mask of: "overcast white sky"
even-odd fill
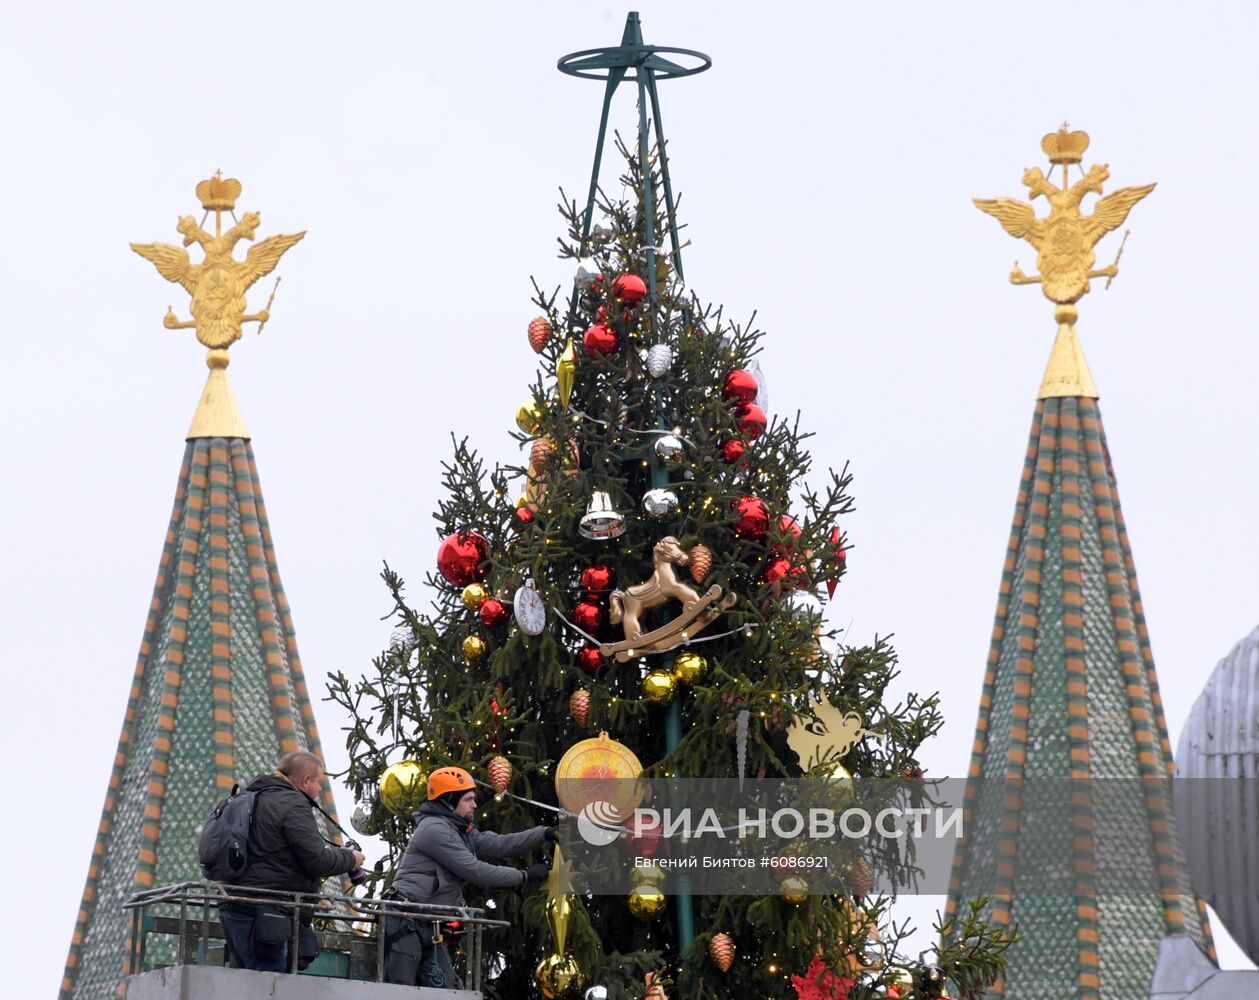
[[[585,192],[602,88],[555,72],[561,53],[617,42],[627,8],[591,3],[302,5],[82,4],[9,4],[0,33],[5,231],[0,247],[0,447],[6,472],[0,498],[0,647],[11,686],[4,741],[10,897],[3,919],[9,996],[50,996],[59,980],[95,832],[191,416],[207,371],[192,332],[162,329],[165,306],[187,302],[126,244],[173,239],[176,216],[195,210],[194,184],[219,168],[245,185],[239,207],[262,211],[261,235],[307,229],[307,239],[286,255],[271,324],[234,347],[231,378],[251,431],[304,664],[317,689],[328,670],[360,671],[388,638],[382,558],[417,583],[434,562],[438,468],[452,432],[469,435],[490,460],[516,457],[507,434],[536,362],[525,340],[531,273],[546,287],[570,280],[571,266],[554,260],[556,187]],[[1079,330],[1098,384],[1174,741],[1213,664],[1256,624],[1255,319],[1256,26],[1254,5],[652,3],[640,2],[647,41],[703,49],[715,59],[710,73],[660,88],[673,172],[692,246],[684,258],[692,289],[743,317],[759,309],[774,413],[802,412],[819,466],[852,464],[859,510],[844,524],[855,545],[833,615],[859,639],[894,631],[909,687],[941,690],[948,726],[925,757],[934,775],[965,772],[999,578],[1035,395],[1054,332],[1051,306],[1037,290],[1007,284],[1012,259],[1032,271],[1033,255],[972,206],[971,197],[1022,196],[1021,170],[1043,162],[1038,140],[1065,120],[1093,136],[1086,162],[1109,162],[1113,188],[1156,180],[1159,188],[1134,209],[1119,279],[1082,302]],[[322,702],[316,709],[333,766],[344,760],[338,713]],[[614,109],[614,124],[633,130],[629,92]]]

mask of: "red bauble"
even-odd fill
[[[763,538],[768,530],[770,521],[768,509],[763,501],[753,496],[744,496],[735,502],[733,509],[737,517],[732,526],[736,535],[743,538]]]
[[[574,607],[572,614],[574,624],[587,633],[594,633],[603,625],[605,618],[605,612],[602,606],[590,600],[583,600]]]
[[[437,556],[437,567],[442,577],[455,586],[460,587],[483,580],[488,574],[488,566],[483,566],[489,555],[489,545],[484,537],[473,531],[464,531],[448,537],[440,544]]]
[[[742,432],[752,439],[759,437],[766,430],[767,424],[766,415],[760,407],[753,403],[749,403],[740,406],[736,412],[736,424]]]
[[[616,278],[613,282],[611,288],[613,294],[619,299],[631,305],[639,302],[647,295],[647,288],[643,279],[635,274],[627,273]]]
[[[534,519],[534,513],[528,507],[523,506],[516,508],[514,514],[518,527],[524,527],[532,523]]]
[[[728,464],[733,464],[741,459],[746,451],[746,447],[745,443],[737,439],[730,439],[722,443],[721,448],[721,454],[724,461]]]
[[[728,373],[723,382],[722,393],[723,398],[730,403],[739,405],[752,403],[759,391],[759,386],[754,376],[746,370],[735,370]]]
[[[765,583],[773,583],[786,578],[792,569],[790,560],[783,556],[774,556],[768,560],[763,576]]]
[[[626,845],[628,853],[632,855],[649,858],[654,856],[660,848],[662,839],[662,831],[659,824],[652,825],[648,823],[646,819],[635,814],[625,825],[629,828],[630,833],[626,834]]]
[[[771,584],[778,583],[780,591],[789,591],[797,587],[808,587],[808,573],[805,566],[794,565],[788,557],[781,555],[774,555],[768,560],[763,576],[765,582]]]
[[[615,576],[610,567],[602,564],[595,564],[583,570],[580,577],[580,583],[587,596],[593,597],[607,594],[614,586]]]
[[[592,677],[596,675],[603,665],[604,659],[597,646],[587,645],[580,650],[577,655],[577,665],[584,672]]]
[[[615,352],[619,345],[619,338],[615,330],[604,323],[596,323],[588,328],[583,339],[583,347],[587,356],[594,357],[605,355]]]
[[[504,603],[496,598],[491,597],[483,601],[478,610],[479,615],[484,625],[491,628],[505,624],[509,617],[509,612]]]

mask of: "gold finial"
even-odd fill
[[[1094,248],[1101,238],[1124,223],[1132,207],[1154,189],[1155,184],[1123,188],[1097,200],[1091,215],[1082,215],[1080,205],[1087,193],[1101,194],[1104,182],[1109,178],[1108,165],[1093,164],[1078,182],[1069,184],[1068,166],[1079,163],[1090,139],[1083,131],[1070,132],[1065,122],[1061,129],[1042,138],[1042,148],[1054,165],[1062,165],[1063,179],[1061,188],[1046,178],[1039,168],[1028,168],[1022,178],[1032,200],[1043,195],[1050,204],[1049,216],[1037,219],[1032,204],[1012,198],[974,199],[977,207],[996,218],[1010,235],[1027,240],[1037,251],[1038,275],[1026,276],[1016,261],[1009,277],[1012,284],[1040,284],[1046,297],[1057,304],[1058,334],[1039,398],[1055,396],[1098,396],[1073,327],[1078,312],[1074,304],[1090,290],[1090,279],[1104,277],[1112,280],[1118,274],[1118,257],[1107,267],[1095,270]]]
[[[244,322],[259,322],[259,333],[269,318],[271,302],[255,314],[247,314],[246,292],[257,280],[273,271],[284,253],[303,238],[306,232],[270,237],[250,247],[243,262],[233,258],[234,246],[242,239],[252,241],[262,218],[255,212],[247,212],[237,221],[233,209],[242,188],[238,180],[222,178],[221,172],[197,185],[196,193],[207,213],[215,211],[215,235],[208,234],[191,214],[180,218],[175,229],[183,236],[182,247],[164,243],[130,244],[133,250],[154,264],[164,278],[183,287],[191,295],[190,320],[180,320],[170,306],[162,323],[168,329],[195,329],[197,339],[209,349],[207,364],[211,372],[189,437],[221,436],[248,437],[226,378],[227,350],[241,335]],[[205,257],[194,265],[186,248],[198,243]],[[221,231],[221,212],[231,212],[235,224],[225,233]]]

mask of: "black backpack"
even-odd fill
[[[230,797],[218,802],[201,828],[198,843],[198,858],[203,876],[212,881],[233,883],[242,875],[249,863],[249,838],[256,799],[260,793],[241,788],[240,784],[234,784]]]

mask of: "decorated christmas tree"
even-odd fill
[[[589,818],[563,782],[597,773],[623,780],[760,782],[814,777],[826,796],[852,797],[863,779],[921,780],[920,747],[942,724],[935,697],[884,701],[897,661],[885,639],[853,646],[825,624],[825,603],[842,597],[848,542],[840,522],[852,506],[847,472],[814,475],[798,420],[769,415],[756,360],[763,334],[703,303],[686,285],[654,78],[688,72],[643,43],[633,14],[621,46],[569,63],[584,72],[608,70],[608,97],[628,71],[639,87],[639,124],[635,149],[621,145],[624,197],[609,199],[598,190],[599,153],[587,205],[565,200],[561,256],[577,263],[573,287],[537,293],[527,341],[541,362],[517,416],[522,465],[490,469],[464,441],[444,470],[431,612],[416,611],[400,576],[387,566],[383,575],[397,610],[395,638],[363,681],[334,677],[329,691],[351,715],[348,782],[360,799],[355,825],[382,836],[391,853],[378,866],[383,884],[400,855],[431,769],[457,763],[488,783],[477,821],[496,832],[527,828],[555,808]],[[696,998],[973,995],[1001,973],[1009,939],[962,914],[935,954],[905,956],[879,886],[906,886],[915,874],[912,856],[860,840],[780,847],[767,892],[732,882],[728,892],[664,873],[677,846],[631,816],[642,792],[626,807],[585,824],[566,822],[547,891],[467,893],[513,926],[489,943],[489,996],[580,997],[593,984],[615,997]],[[786,864],[805,852],[829,856],[828,878]],[[589,851],[589,829],[612,832],[611,861]],[[627,891],[606,890],[617,858]]]

